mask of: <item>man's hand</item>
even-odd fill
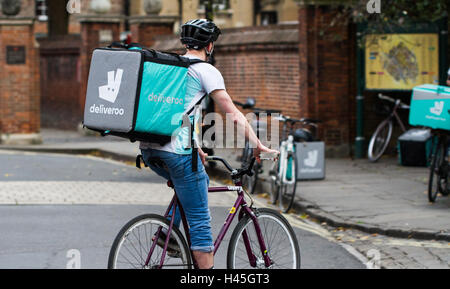
[[[208,154],[203,152],[204,151],[200,148],[198,148],[198,152],[200,157],[203,164],[204,165],[206,165],[207,161],[206,162],[206,157],[208,157]]]
[[[259,144],[257,148],[253,150],[253,151],[254,156],[259,164],[261,162],[260,155],[262,153],[273,154],[275,158],[276,156],[277,158],[280,153],[279,151],[267,148],[267,147],[261,144]]]

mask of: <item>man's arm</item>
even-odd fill
[[[216,90],[211,93],[211,96],[220,109],[225,113],[229,114],[234,122],[237,126],[245,128],[245,136],[249,141],[256,149],[254,150],[254,154],[258,161],[261,161],[259,156],[261,152],[271,153],[278,154],[278,151],[269,149],[261,143],[245,116],[243,115],[235,105],[232,100],[228,93],[224,90]]]

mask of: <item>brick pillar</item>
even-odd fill
[[[163,35],[172,35],[174,31],[173,32],[174,23],[178,20],[177,17],[167,16],[132,16],[129,21],[130,23],[130,28],[132,35],[132,41],[137,42],[148,48],[153,46],[157,37]]]
[[[120,41],[120,30],[123,19],[122,17],[112,17],[102,16],[89,16],[79,17],[81,28],[80,70],[81,85],[80,88],[80,99],[79,104],[80,114],[83,115],[87,86],[87,82],[89,74],[90,64],[93,51],[95,48],[104,47],[115,41]]]
[[[322,120],[319,131],[320,138],[326,142],[329,156],[349,156],[352,142],[351,123],[354,119],[353,99],[355,95],[352,68],[354,64],[354,37],[351,35],[349,25],[337,25],[330,28],[329,23],[334,19],[332,8],[324,6],[310,5],[301,5],[299,9],[299,20],[300,98],[301,114],[306,117],[316,118]]]
[[[40,142],[40,106],[39,83],[39,60],[33,32],[34,30],[34,1],[22,1],[22,9],[9,11],[4,8],[0,10],[0,142],[7,145],[22,144],[31,144]],[[4,12],[13,14],[5,15]]]

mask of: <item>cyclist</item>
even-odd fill
[[[192,151],[184,149],[189,145],[190,135],[188,127],[181,129],[176,137],[173,137],[171,142],[164,146],[156,144],[141,142],[140,147],[144,161],[149,167],[159,175],[172,181],[189,223],[193,255],[200,269],[209,269],[214,267],[213,252],[213,240],[211,231],[210,216],[208,205],[208,191],[209,179],[204,167],[206,155],[200,148],[198,158],[198,167],[196,173],[192,168]],[[223,112],[229,114],[236,125],[245,127],[245,137],[253,144],[255,157],[260,161],[259,156],[261,152],[277,155],[277,151],[269,149],[260,142],[244,115],[237,109],[226,90],[223,77],[215,67],[207,63],[200,63],[189,67],[188,74],[187,91],[185,108],[186,112],[205,95],[209,94]],[[181,42],[187,50],[185,57],[207,61],[214,51],[214,43],[222,32],[211,20],[201,19],[195,19],[182,25]],[[181,219],[177,210],[175,217],[175,223],[178,227]],[[163,166],[156,166],[151,160],[158,159],[162,161]],[[176,246],[168,249],[176,251]],[[169,247],[173,244],[169,240]]]

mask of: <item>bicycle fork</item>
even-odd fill
[[[269,257],[267,249],[263,238],[261,229],[257,220],[258,212],[253,210],[247,206],[243,206],[240,212],[239,217],[239,221],[245,212],[252,220],[254,225],[262,255],[264,260],[259,260],[253,253],[248,235],[246,230],[242,231],[242,235],[248,258],[251,266],[255,268],[263,265],[262,262],[266,268],[270,268],[273,264],[272,260]]]

